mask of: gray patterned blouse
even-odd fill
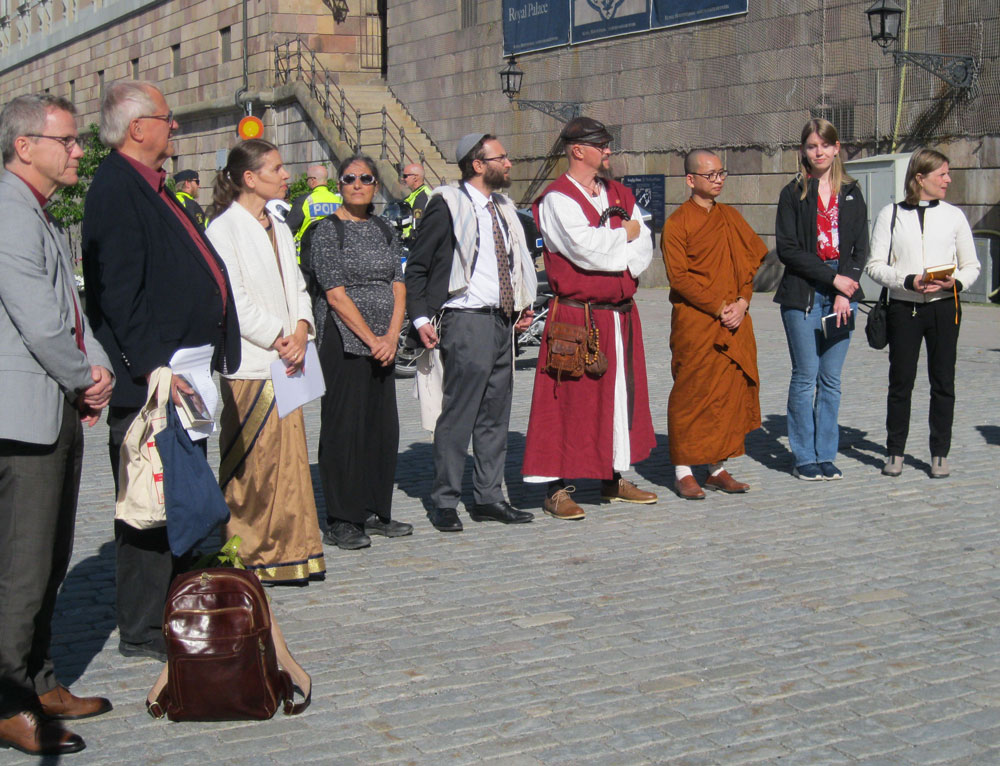
[[[394,235],[391,245],[387,243],[383,228],[370,219],[365,221],[343,221],[344,231],[343,249],[340,248],[336,227],[330,222],[321,222],[314,230],[311,245],[311,264],[317,280],[324,293],[315,299],[314,314],[318,342],[322,344],[327,314],[332,316],[340,332],[345,353],[360,356],[371,356],[371,350],[342,320],[326,301],[325,290],[343,286],[372,332],[380,336],[388,331],[394,306],[393,283],[403,281],[401,259],[402,249],[399,237]]]

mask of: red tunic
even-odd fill
[[[656,441],[649,406],[642,332],[637,306],[633,305],[630,312],[623,314],[609,310],[593,310],[592,314],[600,333],[601,350],[608,356],[608,371],[597,380],[585,374],[579,379],[563,378],[558,385],[554,376],[544,371],[547,354],[547,327],[539,351],[522,473],[531,476],[610,479],[613,475],[613,419],[616,365],[614,321],[622,319],[622,341],[626,356],[625,364],[626,380],[632,382],[629,398],[629,430],[631,462],[636,463],[648,457]],[[544,260],[549,281],[555,294],[563,298],[596,303],[618,303],[633,298],[639,282],[627,270],[619,272],[595,272],[579,268],[562,255],[545,249]],[[533,209],[536,222],[540,221],[539,208],[544,195],[554,191],[567,195],[578,203],[592,226],[599,226],[599,213],[565,174],[548,186],[534,203]],[[609,205],[632,210],[636,201],[627,186],[607,180]],[[559,304],[557,321],[584,325],[584,310]],[[612,216],[611,228],[621,228],[622,220]],[[631,346],[631,369],[628,357]]]

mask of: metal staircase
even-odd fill
[[[364,152],[378,162],[387,187],[403,196],[398,183],[398,171],[407,164],[419,162],[423,165],[428,185],[435,186],[459,178],[457,165],[447,162],[441,153],[383,81],[377,77],[331,73],[302,39],[299,37],[274,45],[276,86],[290,88],[329,144],[340,153]]]

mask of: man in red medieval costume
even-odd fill
[[[560,136],[568,161],[568,172],[549,185],[533,205],[534,216],[545,242],[544,259],[549,281],[558,300],[555,317],[551,311],[539,354],[523,466],[525,481],[549,484],[543,510],[560,519],[582,519],[585,511],[570,497],[575,488],[566,484],[568,478],[602,478],[601,498],[605,500],[649,504],[657,501],[657,495],[640,489],[620,475],[634,463],[647,458],[655,442],[649,406],[641,327],[634,299],[640,273],[648,267],[653,253],[648,227],[639,219],[633,194],[626,186],[599,175],[609,167],[611,135],[602,123],[588,117],[576,117],[566,124]],[[548,346],[550,325],[557,322],[585,326],[587,304],[602,352],[608,359],[607,371],[598,375],[587,372],[575,379],[548,370]]]

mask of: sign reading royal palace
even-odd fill
[[[620,35],[746,13],[749,0],[503,0],[504,56],[611,37]]]

